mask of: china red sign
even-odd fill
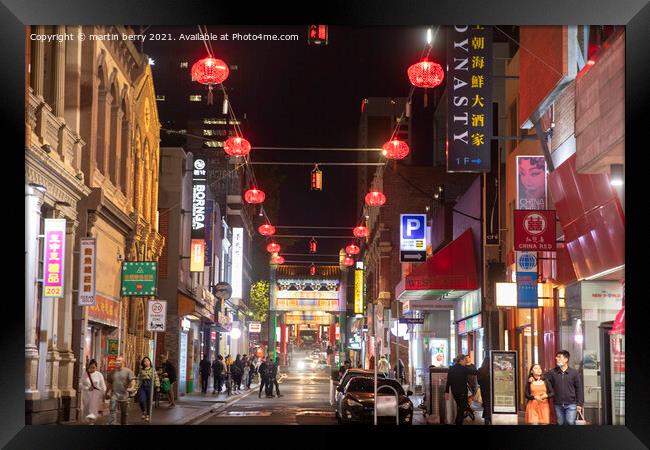
[[[556,214],[555,210],[514,210],[514,246],[516,251],[556,251]]]

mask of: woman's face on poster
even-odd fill
[[[520,190],[524,190],[520,194],[521,198],[531,199],[532,198],[543,198],[545,195],[545,172],[543,166],[535,165],[530,158],[519,158],[519,174]]]

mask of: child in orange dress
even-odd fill
[[[548,381],[542,378],[542,367],[538,364],[534,364],[529,371],[528,381],[526,387],[525,395],[528,400],[525,413],[525,423],[531,425],[546,425],[550,424],[550,407],[548,399],[553,397],[554,393],[552,387]]]

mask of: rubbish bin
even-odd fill
[[[446,423],[445,410],[445,390],[449,368],[445,367],[441,367],[429,366],[428,375],[428,382],[426,385],[426,399],[425,403],[427,414],[430,417],[426,420],[430,423]]]

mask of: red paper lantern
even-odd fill
[[[364,226],[358,226],[353,229],[353,235],[358,238],[360,238],[367,237],[369,234],[369,230]]]
[[[241,137],[231,137],[225,141],[224,145],[224,149],[227,154],[233,156],[245,156],[249,154],[251,150],[251,145],[249,141]]]
[[[268,252],[272,253],[276,253],[280,251],[281,250],[281,246],[276,242],[270,242],[267,246],[266,248]]]
[[[350,254],[351,255],[355,255],[359,253],[360,252],[360,248],[356,245],[352,244],[346,247],[346,253]]]
[[[316,266],[312,263],[310,266],[310,267],[309,271],[312,276],[316,274]]]
[[[309,243],[309,252],[312,253],[316,253],[317,251],[317,241],[313,238],[312,238]]]
[[[444,78],[444,72],[441,66],[435,62],[429,61],[426,58],[421,61],[409,67],[407,71],[408,76],[411,83],[412,84],[417,87],[428,88],[433,88],[441,84]]]
[[[409,147],[407,143],[398,139],[394,139],[385,143],[382,148],[383,148],[383,154],[386,158],[391,159],[402,159],[409,155]]]
[[[221,84],[229,77],[229,70],[228,66],[224,61],[210,57],[208,57],[198,61],[192,66],[191,71],[192,79],[202,84],[209,85]]]
[[[285,260],[282,256],[276,255],[278,256],[273,256],[271,260],[272,264],[276,264],[280,265],[284,263],[285,261]]]
[[[370,191],[365,197],[365,201],[366,205],[370,206],[377,207],[384,205],[386,201],[386,197],[382,192],[378,191]]]
[[[253,188],[254,189],[250,189],[245,192],[244,197],[246,202],[252,204],[258,204],[264,202],[265,198],[265,193],[261,190]]]
[[[264,224],[259,227],[258,228],[259,233],[264,236],[269,236],[274,235],[276,231],[275,227],[270,224]]]
[[[346,266],[350,267],[350,266],[354,265],[355,262],[354,259],[348,256],[346,256],[343,260],[343,264]]]

